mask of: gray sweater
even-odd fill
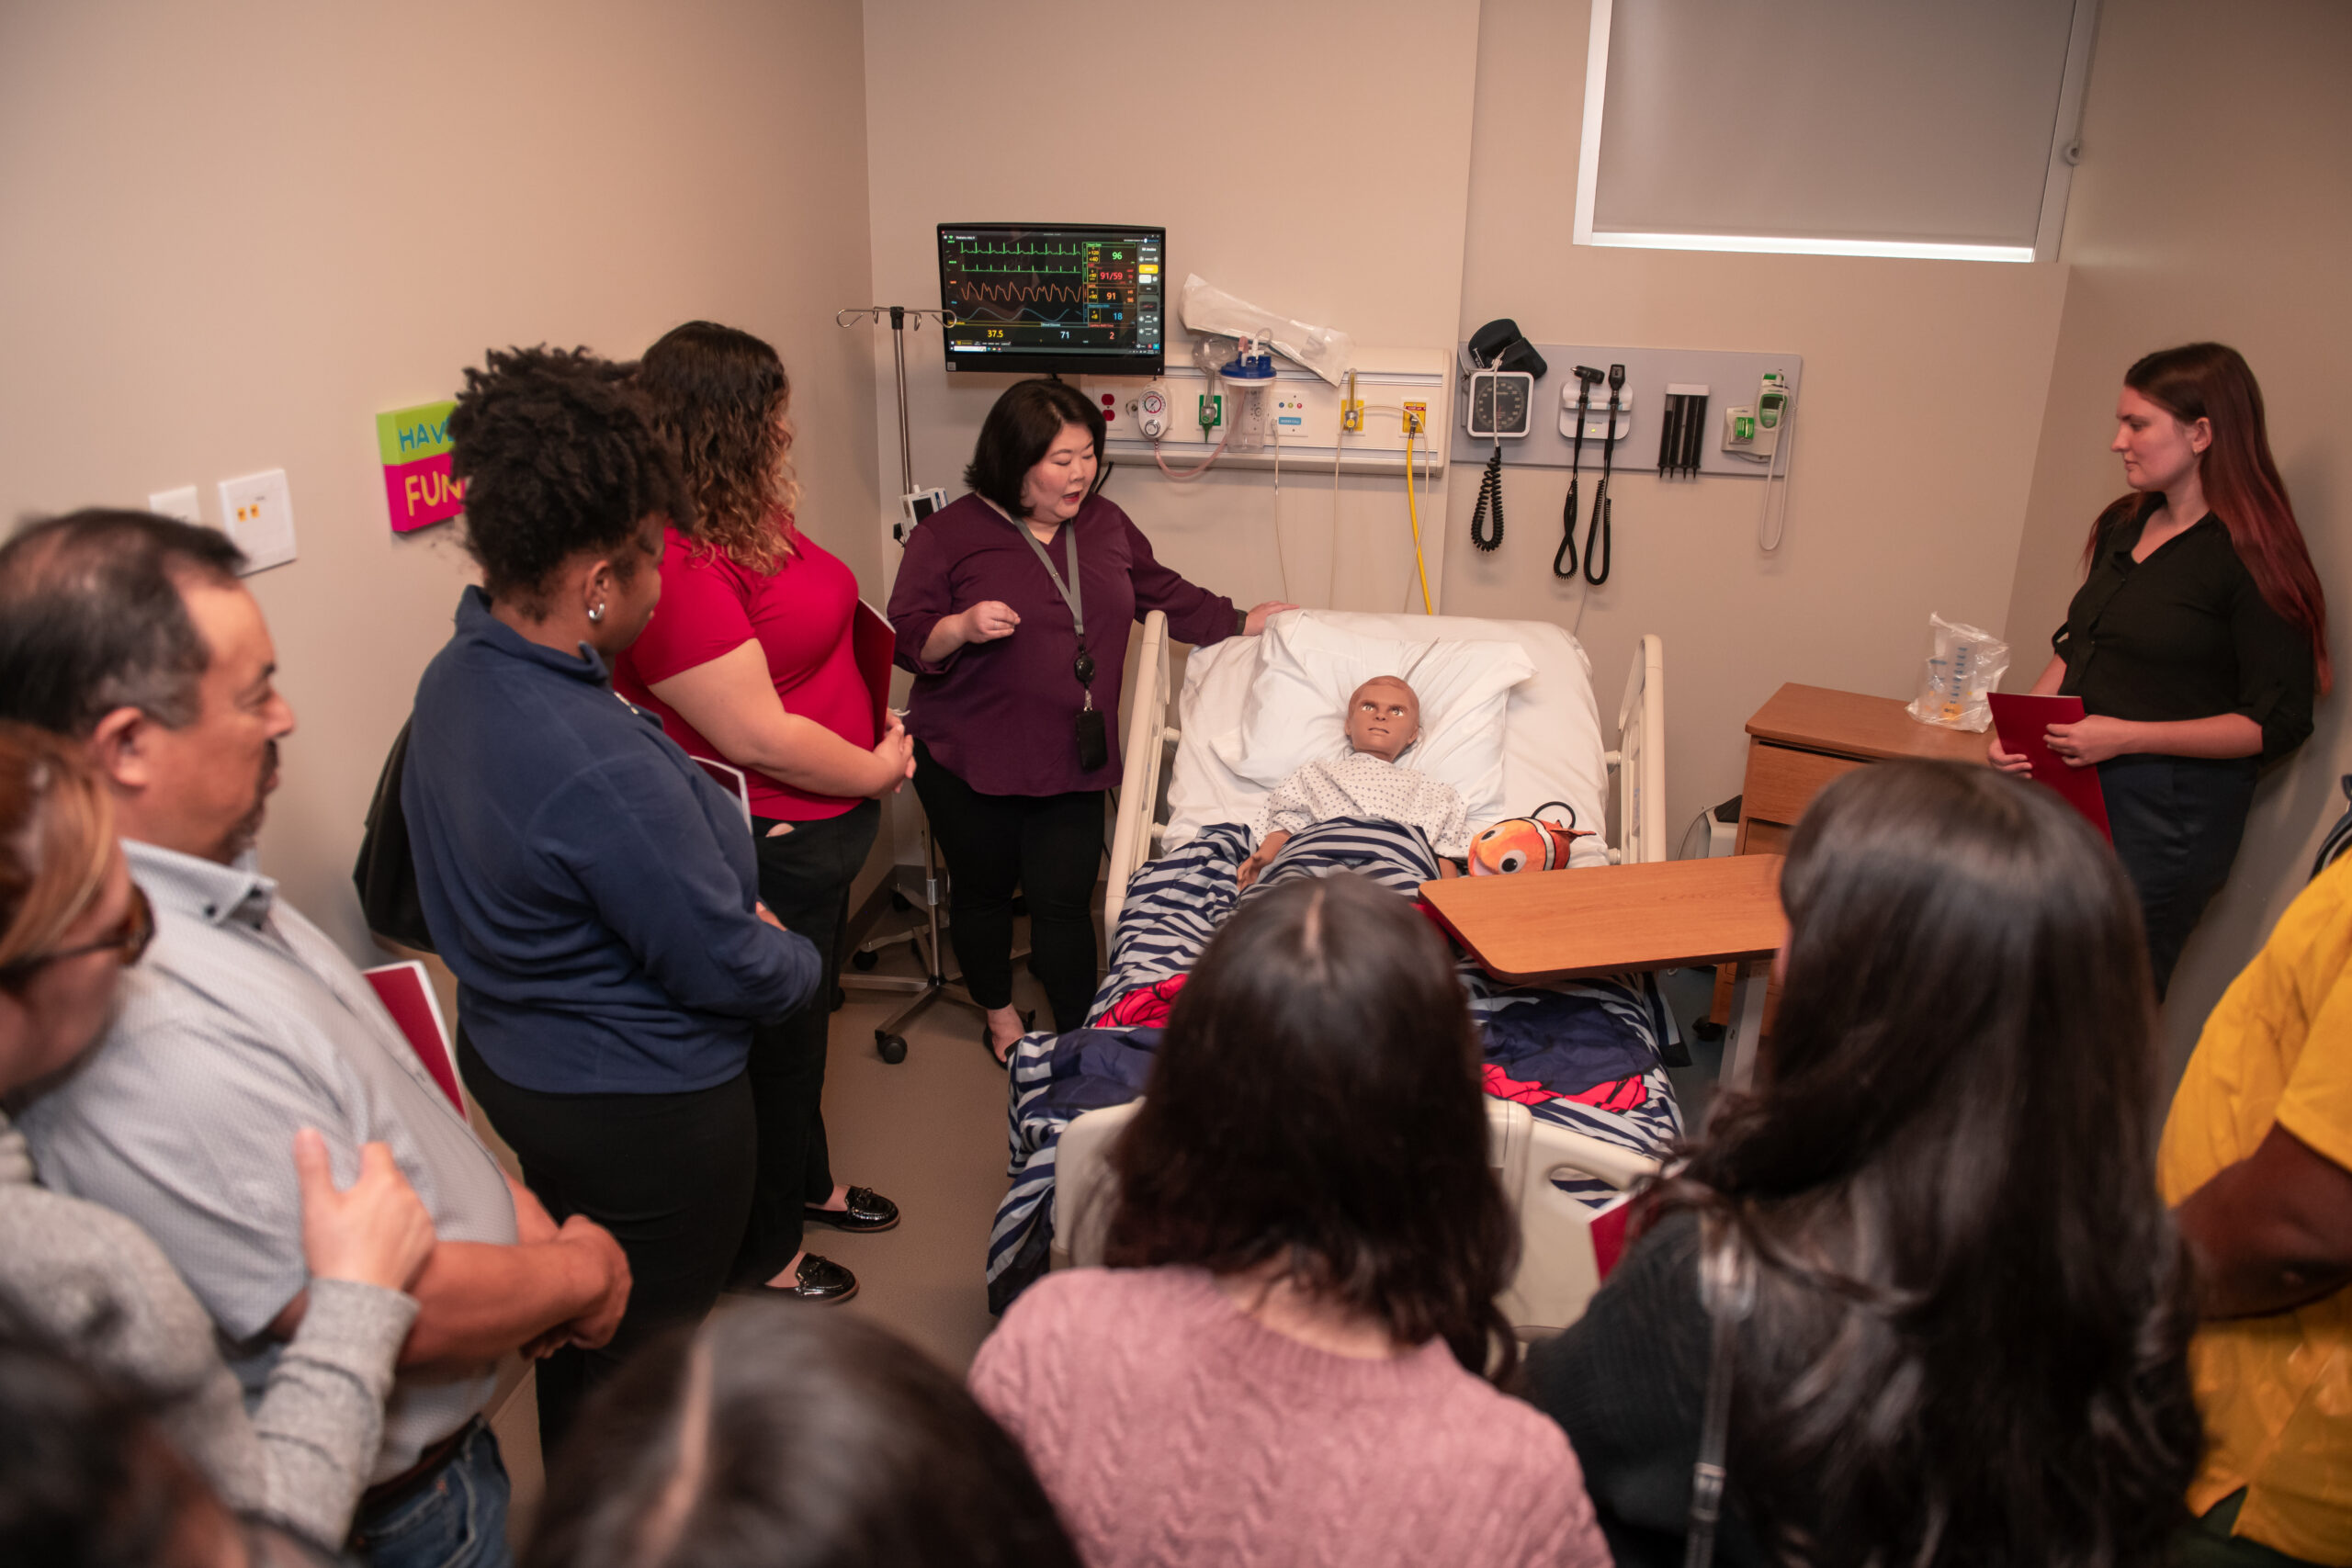
[[[238,1381],[220,1357],[211,1319],[160,1250],[132,1222],[97,1205],[40,1189],[23,1136],[0,1113],[0,1294],[108,1374],[178,1398],[162,1418],[167,1434],[233,1509],[269,1517],[331,1549],[341,1545],[377,1450],[394,1361],[419,1309],[404,1293],[346,1281],[312,1280],[304,1321],[248,1413]]]

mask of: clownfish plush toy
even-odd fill
[[[1574,808],[1562,802],[1547,802],[1538,812],[1556,805],[1568,813],[1566,825],[1532,815],[1497,821],[1478,833],[1472,840],[1467,859],[1471,875],[1508,874],[1528,870],[1548,870],[1566,867],[1574,839],[1589,835],[1589,830],[1576,829]]]

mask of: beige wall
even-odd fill
[[[1666,642],[1670,832],[1741,788],[1747,716],[1784,681],[1908,697],[1926,651],[1929,612],[1997,627],[2007,605],[2064,283],[2058,265],[1701,254],[1577,247],[1570,244],[1589,20],[1587,6],[1551,0],[1487,0],[1481,11],[1477,105],[1460,331],[1508,315],[1534,341],[1779,351],[1804,356],[1786,540],[1776,556],[1757,547],[1758,481],[1721,477],[1661,483],[1654,475],[1655,427],[1614,486],[1614,558],[1608,585],[1589,592],[1552,579],[1567,477],[1564,469],[1505,468],[1509,525],[1501,549],[1481,556],[1467,541],[1476,468],[1465,457],[1449,500],[1446,613],[1577,622],[1611,723],[1636,637],[1656,631]]]
[[[1477,0],[1368,0],[1271,6],[1247,0],[1211,0],[1185,8],[1069,6],[1059,0],[1008,0],[979,10],[954,0],[867,0],[865,45],[875,301],[938,306],[935,225],[942,220],[1114,221],[1165,224],[1173,281],[1191,272],[1272,310],[1350,332],[1360,345],[1448,350],[1457,317],[1476,38]],[[1212,472],[1195,484],[1174,485],[1147,463],[1122,462],[1106,492],[1144,527],[1163,562],[1242,604],[1284,596],[1271,474]],[[928,328],[908,340],[915,479],[956,493],[981,419],[1012,377],[945,372],[939,336]],[[1339,601],[1352,608],[1400,609],[1410,564],[1402,483],[1348,476],[1342,482]],[[1325,604],[1332,526],[1331,479],[1284,469],[1280,516],[1292,600]],[[894,516],[899,474],[887,332],[876,333],[883,490]]]
[[[2337,668],[2347,667],[2346,568],[2352,565],[2352,457],[2345,439],[2339,379],[2352,353],[2352,310],[2344,288],[2352,220],[2352,10],[2328,0],[2268,0],[2220,7],[2176,0],[2110,0],[2102,16],[2064,256],[2073,267],[2007,622],[2021,656],[2010,683],[2020,690],[2046,659],[2046,639],[2079,581],[2083,536],[2099,507],[2123,490],[2118,461],[2107,452],[2122,372],[2143,352],[2200,338],[2230,342],[2246,355],[2264,387],[2274,451],[2332,605]],[[2203,1017],[2301,886],[2318,837],[2344,806],[2334,781],[2352,766],[2342,694],[2320,701],[2315,736],[2263,783],[2233,875],[2187,948],[2166,1006],[2166,1034],[2176,1065],[2184,1059]]]
[[[372,424],[377,411],[446,397],[487,345],[545,341],[631,356],[678,320],[707,315],[775,341],[797,380],[806,525],[878,592],[871,356],[831,325],[830,310],[868,288],[861,18],[854,0],[451,4],[370,6],[243,0],[198,6],[20,0],[0,16],[0,518],[95,502],[141,504],[150,491],[195,480],[215,522],[214,481],[260,468],[287,468],[302,547],[300,560],[250,580],[276,630],[285,688],[301,717],[263,844],[264,864],[356,954],[368,952],[347,877],[377,770],[469,571],[447,526],[399,540],[388,531]]]

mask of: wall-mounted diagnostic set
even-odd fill
[[[1556,428],[1543,417],[1532,420],[1523,434],[1500,423],[1517,412],[1519,390],[1487,392],[1482,374],[1498,352],[1489,334],[1509,322],[1495,322],[1459,346],[1463,398],[1460,427],[1466,435],[1496,442],[1488,458],[1489,490],[1498,501],[1503,466],[1566,468],[1569,472],[1561,539],[1552,566],[1555,576],[1600,586],[1610,576],[1615,450],[1639,431],[1646,444],[1655,423],[1656,474],[1662,480],[1737,476],[1764,479],[1758,541],[1766,550],[1777,548],[1785,527],[1791,433],[1804,360],[1796,355],[1519,343],[1539,366],[1526,397],[1532,409],[1558,408]],[[1482,550],[1499,545],[1499,526],[1487,533],[1483,502],[1474,514],[1473,541]],[[1591,460],[1600,468],[1588,513],[1580,508],[1584,466]],[[1758,389],[1752,400],[1724,407],[1749,386]],[[1586,528],[1581,553],[1576,536],[1580,521]]]

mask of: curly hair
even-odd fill
[[[698,548],[723,554],[745,570],[763,574],[775,572],[789,551],[800,491],[790,459],[794,433],[786,416],[791,383],[779,357],[771,344],[741,330],[696,320],[673,328],[647,350],[639,367],[639,383],[647,396],[657,427],[676,456],[700,513],[691,536]]]
[[[466,547],[483,570],[485,590],[494,601],[513,601],[537,614],[556,570],[581,552],[616,549],[630,541],[645,517],[660,514],[684,530],[693,527],[694,505],[670,449],[656,432],[641,394],[632,386],[633,367],[606,361],[583,349],[559,351],[543,346],[489,351],[482,369],[469,367],[450,421],[453,475],[465,482]],[[626,581],[638,567],[635,551],[620,550],[614,558],[614,571]]]

